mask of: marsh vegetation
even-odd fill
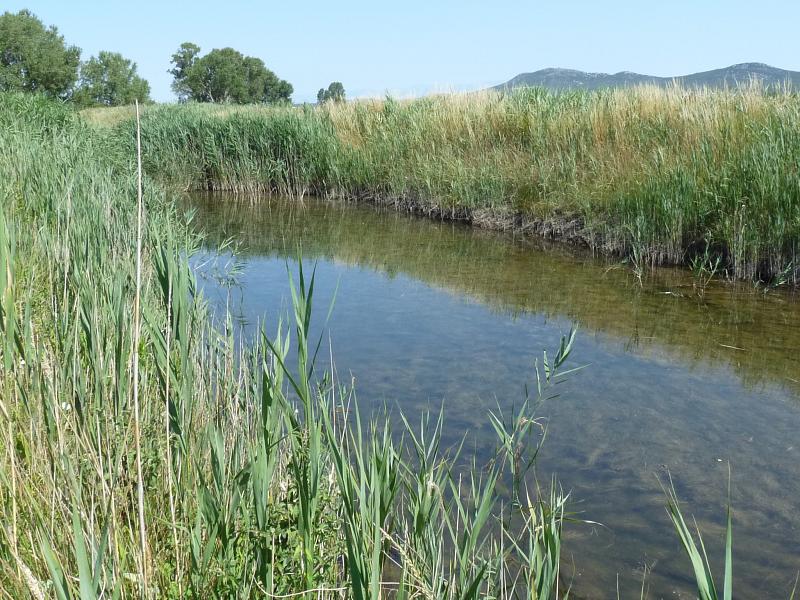
[[[171,106],[148,109],[143,122],[146,172],[186,189],[275,192],[300,197],[307,194],[362,199],[488,227],[521,230],[572,240],[597,250],[628,257],[637,268],[664,263],[689,264],[702,256],[720,272],[736,278],[797,282],[800,229],[800,178],[796,175],[800,151],[800,98],[794,93],[769,93],[755,88],[728,92],[646,88],[554,94],[534,89],[508,93],[433,97],[409,101],[384,100],[325,104],[324,108]],[[130,141],[131,120],[117,125],[118,134]],[[87,120],[107,118],[98,112],[87,114]]]
[[[397,443],[385,418],[362,416],[351,391],[329,376],[315,361],[317,345],[309,336],[315,279],[300,272],[292,282],[293,311],[286,326],[246,347],[236,343],[226,322],[213,324],[195,290],[188,262],[195,240],[179,222],[167,195],[148,181],[137,203],[137,173],[129,157],[112,153],[108,144],[63,108],[37,98],[7,95],[3,101],[2,155],[3,209],[0,225],[3,456],[0,471],[4,527],[0,531],[0,581],[8,597],[250,597],[300,593],[361,598],[377,597],[390,588],[400,597],[474,597],[527,588],[545,598],[559,593],[559,543],[565,496],[553,482],[542,496],[523,485],[540,439],[531,414],[546,395],[570,349],[572,337],[563,339],[555,355],[542,363],[541,389],[513,414],[490,416],[498,434],[497,454],[485,470],[454,470],[459,450],[439,447],[443,415],[421,416],[418,424],[407,423],[406,442]],[[501,479],[514,487],[510,503],[499,512]],[[287,366],[290,345],[294,347],[295,368]]]
[[[500,97],[325,105],[325,109],[200,107],[151,107],[141,121],[143,173],[137,167],[137,128],[128,116],[106,128],[91,126],[69,109],[36,96],[0,95],[0,321],[2,361],[0,407],[0,586],[8,597],[245,597],[301,595],[379,598],[561,597],[569,590],[570,577],[561,571],[561,532],[571,516],[567,495],[554,480],[531,477],[543,438],[536,412],[554,393],[575,339],[569,332],[538,362],[531,391],[510,409],[485,414],[494,432],[490,459],[481,465],[441,440],[446,412],[404,416],[400,427],[381,412],[362,413],[351,386],[321,361],[311,326],[315,279],[309,271],[292,273],[292,307],[283,325],[260,329],[249,345],[240,343],[229,314],[216,319],[197,288],[188,260],[200,245],[177,205],[174,189],[223,189],[346,196],[412,207],[423,212],[487,222],[510,215],[556,226],[565,214],[580,219],[579,231],[590,243],[624,253],[636,246],[650,262],[682,260],[696,235],[718,248],[728,270],[743,277],[785,268],[794,257],[797,237],[796,118],[795,97],[641,92],[554,96],[536,92]],[[704,141],[726,141],[687,159],[684,149],[705,148]],[[730,213],[747,194],[749,204]],[[697,585],[709,580],[701,567]]]

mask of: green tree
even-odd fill
[[[80,75],[80,86],[74,96],[76,103],[86,106],[98,105],[115,106],[130,104],[137,100],[141,102],[149,102],[150,87],[147,81],[137,75],[137,65],[118,53],[102,51],[97,57],[91,58],[81,66]]]
[[[188,72],[187,83],[193,99],[200,102],[239,103],[246,103],[248,98],[248,74],[243,55],[232,48],[214,49],[193,63]]]
[[[263,97],[263,101],[267,103],[277,103],[290,102],[293,91],[293,87],[288,81],[280,79],[271,71],[267,69],[267,76],[265,82]]]
[[[343,85],[341,82],[335,81],[330,84],[327,91],[327,97],[329,101],[337,102],[341,102],[345,101],[345,90]]]
[[[215,49],[203,56],[199,56],[200,48],[194,44],[184,43],[172,57],[173,68],[170,72],[174,78],[172,87],[181,100],[192,100],[200,102],[235,103],[239,104],[252,103],[272,103],[289,101],[293,90],[291,84],[279,78],[267,68],[261,59],[244,55],[231,48]]]
[[[80,56],[80,49],[74,46],[67,46],[55,26],[46,28],[40,19],[27,10],[22,10],[17,13],[5,12],[0,18],[0,91],[18,91],[41,92],[54,97],[68,98],[77,79]]]
[[[343,84],[340,82],[336,81],[329,84],[327,90],[323,88],[320,89],[317,94],[317,100],[320,105],[330,101],[336,103],[345,101],[345,90]]]
[[[176,94],[180,101],[185,101],[191,98],[191,90],[188,86],[188,78],[189,72],[197,57],[200,52],[201,48],[193,43],[185,42],[179,48],[172,56],[171,63],[175,66],[168,71],[173,77],[172,89]]]

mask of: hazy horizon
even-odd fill
[[[518,2],[503,2],[486,5],[474,1],[429,3],[413,0],[399,5],[381,6],[362,1],[332,4],[311,1],[303,5],[249,6],[243,2],[216,3],[203,0],[188,8],[177,3],[145,1],[130,5],[41,0],[10,3],[3,11],[31,10],[48,25],[56,25],[68,43],[81,47],[83,60],[103,50],[116,51],[137,63],[140,75],[149,81],[155,101],[173,101],[169,58],[182,42],[192,41],[206,51],[227,46],[263,59],[268,68],[294,85],[294,101],[314,101],[318,89],[335,80],[343,82],[349,97],[391,94],[405,96],[441,91],[478,89],[502,83],[518,74],[553,67],[610,73],[628,71],[657,76],[677,76],[747,62],[759,62],[785,69],[800,71],[800,44],[793,28],[800,18],[800,3],[765,1],[756,10],[747,2],[706,2],[702,7],[683,0],[666,5],[644,7],[630,0],[600,3],[582,1],[539,7]]]

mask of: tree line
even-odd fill
[[[7,12],[0,16],[0,91],[19,91],[36,92],[65,100],[71,100],[81,106],[130,104],[136,99],[144,102],[149,101],[150,88],[148,82],[138,75],[136,64],[116,52],[102,52],[82,63],[80,59],[81,49],[73,45],[67,45],[55,26],[45,27],[41,20],[28,10],[22,10],[15,14]]]
[[[235,104],[289,102],[294,89],[290,83],[277,77],[259,58],[244,55],[231,48],[214,49],[203,56],[199,56],[201,48],[195,44],[187,42],[182,44],[172,58],[173,68],[169,71],[174,77],[172,88],[181,101],[191,100],[199,102],[237,103]]]
[[[79,106],[116,106],[130,104],[137,99],[141,102],[150,102],[150,84],[138,75],[136,63],[116,52],[102,51],[82,63],[80,47],[67,44],[55,26],[47,26],[29,10],[22,10],[17,13],[6,12],[0,16],[0,91],[34,92],[73,102]],[[202,56],[200,46],[186,41],[172,56],[170,73],[173,77],[172,88],[180,101],[247,104],[252,103],[289,103],[294,87],[269,70],[261,58],[246,56],[232,48],[214,49]],[[341,82],[332,82],[327,89],[319,89],[318,103],[343,101],[346,96]]]

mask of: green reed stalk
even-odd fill
[[[144,116],[146,172],[182,188],[278,193],[301,199],[307,193],[367,200],[502,229],[518,227],[551,237],[562,237],[631,259],[638,274],[649,265],[668,263],[688,264],[706,249],[726,274],[742,278],[782,279],[797,283],[800,234],[800,186],[793,172],[800,154],[800,96],[793,92],[771,93],[756,88],[736,91],[643,88],[589,92],[551,93],[539,90],[433,97],[410,101],[363,101],[321,108],[184,106],[150,108]],[[130,122],[113,127],[108,135],[120,141],[129,140]]]
[[[136,101],[136,128],[137,164],[137,221],[136,244],[136,289],[134,301],[133,361],[132,373],[133,383],[134,425],[134,435],[136,447],[137,487],[139,530],[139,534],[141,549],[142,573],[142,583],[145,595],[149,595],[148,582],[147,537],[144,510],[144,485],[142,471],[141,433],[141,424],[139,393],[139,348],[141,333],[142,240],[143,205],[142,184],[141,133],[138,101]]]
[[[231,113],[231,131],[248,128],[247,144],[224,130],[225,115],[198,106],[141,115],[141,170],[132,159],[136,129],[97,132],[59,105],[34,96],[0,95],[0,406],[0,517],[0,588],[10,597],[104,598],[149,596],[175,598],[304,596],[374,598],[396,594],[401,598],[560,598],[569,593],[559,566],[566,497],[554,483],[543,493],[532,472],[538,446],[536,412],[539,401],[553,399],[552,386],[567,372],[574,333],[564,337],[554,355],[543,355],[534,395],[510,416],[495,414],[496,458],[484,468],[461,457],[461,448],[441,449],[444,412],[413,427],[407,417],[360,413],[353,393],[315,365],[319,344],[310,341],[314,276],[292,280],[294,348],[282,323],[272,339],[263,333],[249,345],[240,344],[230,315],[217,319],[198,292],[188,261],[197,246],[170,193],[147,175],[157,159],[176,167],[175,174],[196,177],[199,172],[232,186],[244,172],[243,189],[269,170],[271,186],[334,184],[366,186],[378,165],[386,190],[400,190],[404,184],[386,157],[390,154],[421,161],[445,148],[466,150],[500,130],[521,149],[529,135],[573,148],[558,177],[585,161],[586,141],[604,133],[609,144],[631,123],[657,137],[677,125],[648,96],[553,96],[533,94],[490,101],[480,108],[437,100],[350,107],[340,114],[302,111]],[[604,115],[590,130],[567,128],[569,111]],[[723,101],[744,103],[755,116],[783,111],[756,98]],[[227,146],[240,152],[267,138],[270,152],[239,157],[219,150]],[[386,138],[380,145],[360,145],[385,134],[384,122],[416,137]],[[213,156],[221,164],[185,165],[179,154]],[[723,134],[744,136],[748,122],[739,119]],[[453,152],[443,164],[470,173]],[[339,155],[345,130],[356,152]],[[732,570],[726,569],[724,594],[731,590]],[[531,118],[549,111],[559,117],[546,121]],[[230,161],[237,171],[214,170]],[[517,111],[530,111],[522,127]],[[418,143],[432,133],[433,147]],[[425,189],[442,191],[433,178]]]
[[[698,548],[693,535],[686,523],[682,513],[674,486],[670,480],[670,486],[665,491],[667,495],[667,511],[691,564],[697,587],[699,598],[703,600],[717,600],[721,597],[725,600],[731,600],[733,587],[732,582],[732,521],[730,503],[730,488],[728,492],[728,506],[726,512],[726,528],[723,593],[719,596],[716,587],[702,536],[696,522],[695,527],[700,548]]]

